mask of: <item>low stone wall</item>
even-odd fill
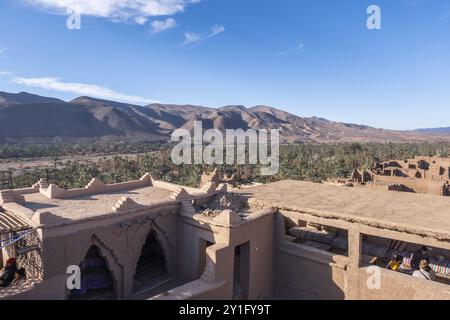
[[[213,282],[213,283],[204,281],[201,279],[188,283],[182,286],[178,287],[163,294],[157,295],[149,300],[224,300],[226,296],[226,281]]]
[[[357,298],[363,300],[446,300],[450,300],[450,286],[448,285],[416,278],[405,274],[384,269],[379,269],[381,277],[381,287],[378,289],[369,289],[367,285],[367,280],[373,273],[368,272],[368,268],[360,268],[359,274]]]
[[[373,184],[383,186],[388,186],[394,184],[399,184],[404,185],[411,189],[417,193],[424,193],[438,195],[444,195],[444,185],[445,181],[441,180],[422,179],[406,178],[386,176],[375,176]]]
[[[96,178],[92,179],[90,183],[84,188],[76,189],[71,189],[67,190],[53,184],[49,185],[48,188],[42,188],[38,191],[45,196],[51,199],[68,199],[87,195],[103,193],[108,193],[137,188],[152,186],[152,179],[150,175],[146,174],[139,180],[121,183],[113,184],[103,184],[100,180]]]
[[[274,262],[275,270],[274,269],[275,283],[274,294],[277,298],[286,299],[315,300],[319,299],[342,300],[346,297],[345,289],[346,283],[346,267],[347,257],[335,255],[331,253],[285,241],[277,251]]]
[[[201,189],[194,188],[183,186],[182,186],[167,182],[158,180],[154,180],[153,182],[153,186],[158,188],[165,189],[171,191],[176,191],[181,188],[182,188],[188,192],[190,194],[196,194],[201,193]]]
[[[39,187],[31,187],[29,188],[24,188],[18,189],[14,189],[14,192],[16,192],[23,195],[26,194],[38,193],[39,191]]]
[[[345,299],[376,300],[450,300],[450,286],[445,284],[415,278],[409,275],[380,268],[378,269],[381,281],[381,287],[370,289],[367,283],[373,275],[370,269],[365,267],[359,268],[356,275],[349,273],[346,266],[347,257],[338,256],[312,248],[285,241],[278,251],[275,262],[275,289],[274,293],[277,298],[287,299],[316,300],[326,299],[339,300]],[[356,286],[349,286],[349,281],[356,281]]]

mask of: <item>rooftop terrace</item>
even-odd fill
[[[286,180],[269,184],[240,189],[237,192],[250,198],[248,202],[257,209],[266,209],[275,208],[302,212],[333,219],[339,219],[373,225],[383,228],[391,228],[399,231],[417,234],[437,235],[441,239],[450,239],[450,198],[424,194],[389,192],[375,189],[355,188],[333,185]],[[34,217],[47,213],[65,223],[98,217],[105,217],[118,212],[133,212],[143,207],[182,201],[186,198],[190,200],[217,192],[215,188],[211,189],[211,185],[198,189],[179,186],[160,181],[152,180],[150,175],[146,174],[140,180],[106,186],[97,179],[93,179],[85,188],[65,190],[53,185],[49,186],[41,182],[28,189],[1,192],[4,209],[13,213],[27,211],[22,214],[36,222],[42,221]]]
[[[249,203],[265,208],[273,207],[311,212],[361,221],[376,221],[393,224],[407,228],[424,229],[435,231],[441,234],[450,235],[450,198],[424,194],[393,192],[361,188],[352,188],[341,186],[287,180],[241,190],[240,192],[252,198]]]
[[[25,202],[24,206],[36,212],[49,212],[62,218],[67,218],[73,220],[79,220],[97,216],[105,215],[111,213],[111,209],[121,197],[127,197],[140,205],[148,206],[154,204],[171,200],[170,197],[172,191],[156,187],[146,187],[108,193],[87,195],[68,199],[50,199],[40,193],[24,194]]]
[[[156,208],[173,204],[188,200],[203,199],[214,195],[218,192],[216,184],[209,183],[199,189],[186,187],[152,179],[151,175],[147,173],[138,180],[114,184],[105,184],[95,177],[85,188],[72,189],[64,189],[54,184],[49,185],[43,178],[30,188],[0,191],[0,205],[2,210],[0,225],[0,231],[9,232],[14,230],[15,226],[11,226],[7,219],[7,213],[17,218],[21,217],[27,221],[28,228],[43,225],[49,227],[99,218],[103,219],[113,215],[117,217],[119,213],[137,213],[150,208]]]

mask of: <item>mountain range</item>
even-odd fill
[[[194,121],[202,121],[204,129],[215,128],[220,130],[231,129],[280,129],[283,142],[301,143],[356,142],[412,142],[446,140],[450,140],[450,128],[432,129],[421,129],[413,131],[398,131],[375,128],[369,126],[337,122],[315,117],[300,117],[269,106],[257,106],[249,108],[238,105],[216,108],[188,105],[154,104],[142,106],[87,97],[80,97],[68,102],[59,99],[40,96],[24,92],[16,93],[0,92],[0,143],[38,143],[61,142],[104,141],[116,140],[125,141],[168,141],[171,133],[178,128],[193,129]]]
[[[440,128],[432,128],[418,129],[414,131],[417,132],[428,134],[439,135],[446,135],[450,134],[450,127],[442,127]]]

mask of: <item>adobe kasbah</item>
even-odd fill
[[[327,183],[313,183],[287,180],[266,184],[256,184],[237,188],[233,177],[222,177],[215,171],[211,174],[203,174],[200,188],[187,187],[157,180],[147,173],[140,180],[114,184],[105,184],[94,178],[85,188],[65,190],[42,179],[30,188],[1,191],[0,203],[1,261],[5,265],[11,261],[25,270],[28,281],[0,289],[0,299],[140,299],[159,300],[238,299],[450,299],[450,239],[449,198],[433,194],[390,191],[386,188],[351,187]],[[425,169],[424,159],[404,162],[393,161],[378,167],[380,177],[406,175],[432,183],[445,174],[448,180],[448,166],[438,170],[448,160],[430,158]],[[73,267],[81,269],[81,284],[76,288],[76,280],[71,271]],[[427,266],[428,272],[418,275]]]
[[[355,169],[352,174],[351,181],[360,183],[363,185],[367,183],[373,187],[383,187],[387,186],[389,190],[396,191],[426,193],[444,196],[450,196],[450,186],[449,182],[450,176],[450,158],[430,157],[417,156],[413,159],[401,160],[393,160],[375,164],[371,170],[361,170]]]
[[[304,317],[304,310],[314,310],[323,317],[337,317],[339,305],[348,319],[350,301],[356,301],[411,300],[414,306],[389,312],[384,306],[352,313],[364,317],[369,313],[403,317],[420,309],[417,300],[450,300],[450,120],[448,116],[450,96],[450,0],[305,1],[177,0],[5,0],[0,1],[0,287],[1,319],[16,319],[25,308],[5,306],[24,300],[54,300],[67,304],[97,304],[99,300],[108,300],[129,318],[138,308],[120,306],[131,301],[162,317],[212,319],[217,316],[273,318],[292,309],[290,317]],[[85,307],[72,309],[95,318]],[[331,308],[310,305],[325,304],[332,300]],[[429,307],[429,311],[450,309]]]

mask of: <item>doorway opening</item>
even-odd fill
[[[233,300],[248,300],[249,296],[250,269],[250,241],[235,248],[234,259],[233,285]]]

